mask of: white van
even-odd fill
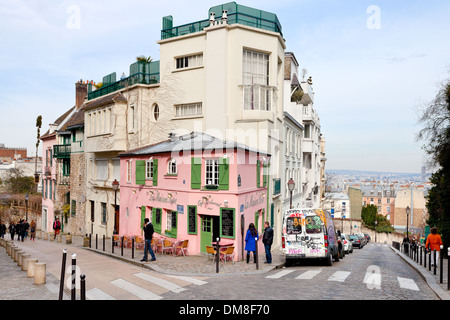
[[[313,258],[325,261],[326,265],[332,266],[332,258],[339,262],[339,257],[334,226],[330,213],[321,209],[311,209],[291,209],[284,212],[282,219],[283,226],[282,231],[282,248],[285,255],[287,266],[296,260]]]

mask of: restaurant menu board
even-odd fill
[[[222,220],[221,227],[222,228],[221,232],[222,236],[227,237],[234,237],[234,210],[232,209],[222,209],[221,211],[222,215],[221,216]]]
[[[192,233],[195,234],[196,232],[196,207],[194,206],[189,206],[188,209],[188,233]]]

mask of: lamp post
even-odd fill
[[[118,219],[117,214],[117,191],[119,187],[119,183],[116,178],[112,183],[112,187],[114,191],[115,196],[114,205],[114,234],[117,234],[118,232],[117,217]]]
[[[407,221],[406,232],[406,236],[409,243],[408,228],[409,228],[408,223],[410,211],[410,207],[408,205],[406,208]]]
[[[376,230],[378,222],[379,221],[375,220],[375,244],[377,241],[377,230]]]
[[[27,193],[25,194],[26,210],[26,219],[24,220],[28,221],[28,208],[29,194]]]
[[[291,178],[288,182],[288,189],[290,193],[290,209],[292,209],[292,193],[295,187],[295,183],[293,179]]]

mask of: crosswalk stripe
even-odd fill
[[[89,300],[117,300],[108,294],[97,288],[94,288],[87,291],[86,292],[86,298]]]
[[[311,279],[321,272],[323,270],[309,270],[298,276],[294,279]]]
[[[275,279],[280,278],[296,270],[290,270],[286,269],[286,270],[279,271],[279,272],[273,275],[267,276],[266,277],[266,278]]]
[[[397,279],[401,288],[408,289],[416,291],[420,291],[417,285],[413,279],[403,278],[401,277],[397,277]]]
[[[167,275],[167,276],[178,279],[188,282],[189,282],[198,286],[202,285],[207,284],[207,282],[197,279],[190,277],[185,276]]]
[[[147,281],[153,283],[157,285],[173,292],[178,293],[186,290],[186,289],[169,281],[153,276],[143,273],[137,273],[133,275]]]
[[[110,282],[112,284],[129,292],[143,300],[159,300],[164,298],[150,291],[133,284],[129,282],[119,278]]]
[[[331,281],[344,282],[346,278],[350,275],[351,272],[345,271],[338,271],[336,272],[328,278],[328,281]]]

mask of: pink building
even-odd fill
[[[154,237],[164,237],[174,240],[189,240],[189,254],[194,255],[205,252],[205,248],[220,236],[221,244],[232,244],[235,248],[234,260],[241,260],[244,246],[243,239],[250,223],[254,223],[259,233],[264,229],[264,221],[268,220],[267,213],[267,175],[265,170],[268,166],[270,156],[266,153],[251,149],[241,144],[220,140],[204,133],[192,133],[149,146],[129,151],[120,154],[120,212],[119,235],[142,235],[142,225],[145,217],[149,218],[155,229]],[[263,246],[260,240],[259,252],[264,253]]]
[[[42,165],[42,220],[41,231],[51,232],[53,231],[52,227],[54,220],[54,207],[56,183],[56,164],[53,158],[53,146],[57,144],[56,132],[50,133],[48,132],[41,137],[43,154]]]

